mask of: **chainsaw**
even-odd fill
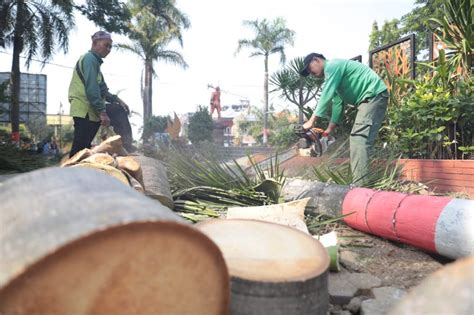
[[[310,148],[310,156],[314,157],[318,157],[323,155],[327,150],[330,145],[335,142],[334,138],[329,136],[323,137],[322,135],[324,130],[320,128],[316,128],[304,129],[302,125],[294,125],[294,133],[300,138],[298,142],[298,147],[304,149]]]

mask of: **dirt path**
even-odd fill
[[[337,230],[341,245],[341,266],[348,270],[354,272],[368,273],[381,279],[384,286],[392,286],[407,289],[417,285],[427,276],[439,269],[445,264],[452,261],[443,257],[426,253],[411,246],[386,240],[376,236],[372,236],[352,229],[348,227],[343,227]]]

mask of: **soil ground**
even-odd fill
[[[336,229],[341,245],[341,266],[349,271],[353,272],[368,273],[381,279],[384,286],[392,286],[400,288],[407,289],[417,285],[427,276],[439,269],[445,264],[451,262],[451,260],[434,254],[429,254],[408,245],[397,243],[357,231],[346,226]]]

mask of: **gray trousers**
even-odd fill
[[[353,178],[353,183],[358,186],[362,186],[367,182],[369,161],[373,151],[373,146],[379,130],[383,121],[387,107],[389,94],[386,90],[373,98],[361,103],[358,107],[358,111],[355,120],[350,136],[350,153],[351,167]]]

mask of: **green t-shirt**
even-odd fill
[[[373,70],[359,62],[351,60],[335,59],[325,61],[324,66],[324,71],[325,81],[322,88],[322,93],[318,103],[313,114],[315,116],[321,117],[325,116],[329,105],[332,103],[332,113],[330,121],[337,124],[340,120],[343,112],[344,103],[357,106],[366,99],[374,97],[388,89],[383,81]]]

